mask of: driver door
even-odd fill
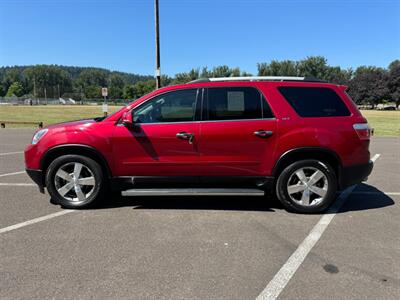
[[[198,89],[186,89],[167,92],[152,98],[133,109],[134,126],[130,128],[118,124],[115,128],[112,142],[116,174],[114,176],[195,176],[197,172],[197,164],[199,157],[198,150],[199,128],[198,115],[200,104],[200,94]]]

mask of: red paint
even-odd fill
[[[345,92],[345,87],[331,84],[302,82],[266,82],[209,82],[171,86],[157,90],[122,109],[101,122],[95,122],[90,120],[66,123],[49,126],[47,134],[35,145],[28,145],[25,151],[26,167],[30,169],[40,169],[42,156],[51,148],[65,144],[83,144],[97,149],[107,161],[113,176],[151,175],[155,176],[234,175],[249,176],[253,175],[264,176],[271,175],[273,167],[281,155],[294,148],[307,147],[321,147],[331,150],[337,154],[343,166],[348,166],[367,163],[370,157],[368,149],[370,140],[361,140],[352,126],[356,123],[366,123],[366,119],[360,113]],[[156,95],[169,91],[178,89],[211,87],[235,86],[250,86],[258,88],[265,96],[275,116],[275,119],[226,121],[202,121],[182,123],[142,124],[129,129],[118,122],[124,113]],[[277,89],[278,86],[315,86],[332,88],[338,93],[352,114],[348,117],[308,118],[300,118]],[[192,144],[175,136],[180,132],[192,133],[195,137]],[[253,134],[258,130],[272,131],[273,135],[268,138],[261,138]]]

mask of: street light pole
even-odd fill
[[[157,89],[161,87],[161,80],[160,61],[160,48],[159,29],[159,1],[155,0],[155,29],[156,49],[156,68],[155,72],[156,80],[156,87]]]

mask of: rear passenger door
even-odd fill
[[[204,90],[202,118],[200,129],[199,153],[200,151],[199,170],[199,176],[268,176],[273,163],[272,159],[276,141],[276,121],[270,108],[265,98],[259,90],[254,87],[246,86],[236,87],[212,87]]]

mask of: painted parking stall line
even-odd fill
[[[382,154],[375,154],[371,159],[371,161],[375,162],[381,155]]]
[[[25,171],[17,171],[19,172],[14,172],[10,173],[0,174],[0,177],[3,177],[16,175],[22,174],[27,172]]]
[[[357,192],[353,192],[353,194],[358,195],[379,195],[383,193],[384,194],[390,196],[396,196],[400,195],[400,192],[366,192],[361,191]]]
[[[22,151],[19,151],[15,152],[10,152],[4,153],[0,153],[0,156],[14,155],[18,154],[22,154],[24,152]]]
[[[0,229],[0,234],[1,234],[18,229],[24,227],[41,222],[54,218],[71,213],[75,211],[76,210],[64,210],[58,212],[47,215],[33,219],[23,222],[6,227]]]
[[[312,249],[319,240],[326,229],[342,206],[358,185],[353,185],[342,192],[341,194],[325,215],[324,214],[318,222],[294,252],[276,274],[266,287],[255,300],[276,300],[283,290]],[[382,155],[376,154],[370,159],[375,163],[377,159]]]
[[[268,300],[277,299],[277,298],[305,259],[311,250],[319,240],[326,229],[341,207],[356,187],[355,184],[344,191],[342,193],[331,208],[328,211],[318,222],[282,267],[256,299],[257,300]]]
[[[36,184],[30,183],[0,183],[0,186],[26,186],[28,187],[37,186]]]

